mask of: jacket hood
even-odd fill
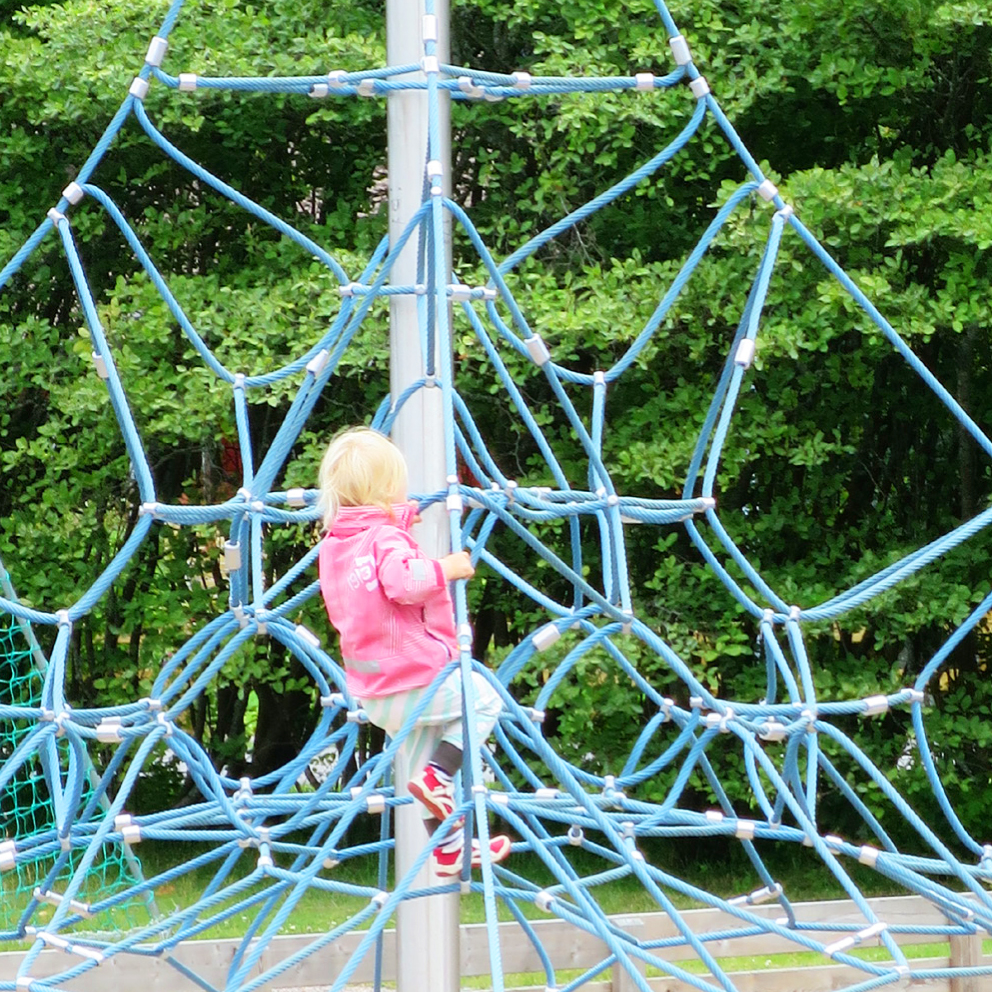
[[[377,506],[348,506],[340,507],[328,531],[329,535],[340,537],[352,535],[375,526],[389,525],[408,531],[418,511],[416,504],[405,502],[392,504],[390,513]]]

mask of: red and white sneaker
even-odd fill
[[[443,782],[439,779],[433,766],[429,764],[409,782],[407,787],[411,795],[428,809],[433,817],[440,821],[444,821],[455,809],[454,794],[454,781]]]
[[[459,843],[436,848],[431,859],[436,874],[442,877],[456,876],[462,871],[464,845]],[[489,845],[489,859],[492,864],[501,863],[511,852],[511,839],[505,835],[496,835],[491,838]],[[473,838],[472,843],[471,868],[480,868],[482,864],[482,850],[478,839]]]

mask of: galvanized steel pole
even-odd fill
[[[397,992],[457,992],[460,986],[459,895],[447,894],[401,903],[397,912]],[[388,169],[390,245],[395,244],[424,200],[430,107],[426,90],[392,92],[388,98]],[[394,425],[392,437],[407,459],[410,492],[430,493],[446,488],[441,388],[432,386],[418,391],[404,406]],[[429,335],[437,342],[437,326],[419,328],[419,314],[428,312],[415,295],[390,296],[391,395],[395,401],[410,384],[426,376],[422,343]],[[420,64],[424,51],[425,0],[386,0],[387,63],[391,65]],[[395,860],[397,878],[403,878],[428,840],[418,808],[404,807],[397,811]],[[415,535],[427,554],[438,558],[451,550],[448,525],[443,502],[427,511]],[[418,247],[422,240],[415,232],[391,270],[390,283],[409,286],[430,281],[418,271]],[[446,194],[450,192],[450,114],[448,94],[441,93],[437,110],[441,146],[429,156],[443,165]],[[448,0],[436,0],[433,6],[438,42],[436,53],[442,63],[448,61]],[[401,750],[394,767],[397,794],[403,795],[413,771],[409,754]],[[439,884],[427,862],[414,884],[414,889]],[[444,252],[450,269],[450,237],[448,233]],[[426,233],[431,222],[428,215],[420,229]],[[406,78],[426,78],[419,71]],[[440,299],[437,307],[447,307],[447,299]]]

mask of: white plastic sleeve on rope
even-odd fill
[[[635,73],[636,89],[640,91],[652,91],[655,87],[655,77],[653,73],[647,72]]]
[[[828,834],[823,837],[825,843],[832,848],[840,849],[844,843],[843,838],[837,835],[832,834]]]
[[[368,796],[366,801],[367,807],[367,812],[371,814],[382,814],[386,808],[386,804],[385,797],[380,794],[373,794]]]
[[[91,356],[96,372],[101,379],[106,380],[109,378],[109,374],[107,366],[103,356],[99,354],[99,352],[94,351]]]
[[[77,205],[84,197],[84,191],[78,183],[72,182],[62,191],[62,195],[73,205]]]
[[[472,98],[479,98],[485,95],[484,89],[476,85],[470,76],[460,76],[458,79],[458,85],[461,92]]]
[[[141,842],[141,836],[140,827],[133,822],[133,818],[128,814],[122,814],[115,817],[115,831],[120,832],[124,843],[128,845],[132,845]]]
[[[532,635],[532,639],[535,649],[539,651],[543,651],[550,647],[560,639],[561,633],[552,622],[541,628]]]
[[[759,732],[759,736],[762,740],[770,742],[776,742],[784,740],[786,735],[785,726],[770,717],[766,722],[763,729]]]
[[[766,179],[759,185],[757,191],[759,196],[767,202],[772,201],[778,194],[778,189],[770,180]]]
[[[700,76],[690,82],[690,90],[697,99],[705,98],[711,91],[709,85],[705,77]]]
[[[870,716],[885,713],[889,710],[889,703],[887,697],[883,695],[878,695],[865,698],[863,701],[866,707],[863,716]]]
[[[306,506],[305,490],[302,488],[293,488],[286,491],[286,500],[287,506],[298,508]]]
[[[724,821],[725,817],[724,813],[718,810],[707,810],[705,813],[706,820],[711,823],[721,823]]]
[[[191,92],[196,90],[198,85],[198,78],[196,73],[180,73],[178,77],[178,90],[182,92]]]
[[[439,73],[439,59],[435,56],[424,56],[421,60],[421,65],[422,71],[426,74],[435,73]]]
[[[96,726],[96,732],[97,740],[102,743],[118,743],[122,740],[121,731],[121,721],[120,717],[108,717]]]
[[[536,799],[543,800],[553,800],[558,798],[560,792],[555,788],[544,787],[536,790],[534,794]]]
[[[319,376],[327,364],[330,354],[327,349],[323,349],[307,363],[306,371],[315,377]]]
[[[439,178],[443,175],[443,168],[442,163],[438,160],[429,160],[426,165],[426,174],[428,179]]]
[[[60,223],[66,219],[64,214],[53,207],[54,208],[49,209],[46,216],[47,216],[57,228]]]
[[[691,53],[686,39],[681,34],[670,38],[669,42],[676,64],[681,66],[688,64],[691,60]]]
[[[431,42],[437,43],[438,39],[438,20],[436,15],[430,14],[424,14],[422,21],[422,39],[425,44]]]
[[[239,543],[235,542],[227,541],[224,546],[224,564],[227,571],[232,572],[238,570],[241,565],[241,551]]]
[[[756,344],[754,340],[750,338],[743,338],[739,343],[735,356],[734,361],[736,365],[746,370],[750,367],[754,357],[756,348]]]
[[[129,94],[139,101],[143,101],[149,90],[149,85],[148,81],[137,76],[133,81],[129,89]]]
[[[456,511],[461,514],[463,507],[463,502],[460,494],[451,494],[446,499],[446,509],[449,511]]]
[[[328,84],[332,86],[339,87],[346,84],[346,80],[347,72],[341,68],[327,73]]]
[[[543,367],[551,358],[549,350],[540,335],[536,334],[529,338],[525,339],[524,343],[532,359],[538,366]]]
[[[295,632],[298,637],[313,648],[320,648],[320,639],[316,634],[303,625],[296,625]]]
[[[313,85],[308,94],[311,98],[318,99],[327,97],[329,93],[329,86],[325,83],[319,83]]]
[[[514,81],[514,87],[521,90],[528,90],[532,85],[533,80],[530,73],[523,71],[516,71],[511,74]]]
[[[472,293],[472,288],[464,284],[452,284],[448,286],[449,297],[454,301],[466,301],[471,299]]]
[[[542,890],[535,897],[535,904],[537,908],[544,912],[549,913],[554,902],[554,897],[551,893]]]
[[[162,63],[168,47],[167,40],[158,36],[154,36],[151,40],[145,59],[146,64],[155,67],[160,67]]]
[[[375,88],[376,84],[374,79],[364,79],[357,85],[357,92],[360,96],[367,97],[372,97],[376,95]]]
[[[584,830],[576,825],[571,825],[567,833],[568,843],[573,846],[580,846],[584,839]]]
[[[0,870],[9,870],[15,866],[16,854],[16,845],[13,839],[0,843]]]
[[[775,216],[780,217],[786,223],[794,213],[794,209],[791,205],[787,204],[776,212]]]
[[[735,834],[736,838],[744,840],[753,840],[756,832],[756,821],[752,820],[737,820],[735,827]]]

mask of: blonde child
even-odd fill
[[[406,500],[407,468],[401,453],[386,437],[370,429],[355,428],[333,438],[322,460],[319,478],[325,533],[319,552],[320,587],[330,621],[338,633],[349,692],[360,701],[371,722],[392,736],[398,733],[439,671],[459,655],[449,581],[472,578],[474,571],[468,552],[455,552],[435,560],[425,555],[408,532],[418,517],[416,503]],[[461,766],[463,746],[461,674],[456,668],[438,688],[406,740],[413,768],[421,768],[408,784],[408,790],[422,804],[430,833],[455,810],[454,777]],[[473,672],[476,730],[480,743],[490,735],[502,708],[499,696],[482,676]],[[434,850],[433,863],[438,875],[458,875],[463,862],[463,832],[455,829]],[[496,835],[490,843],[490,860],[501,861],[510,851],[510,838]],[[441,741],[428,757],[422,753],[441,730]],[[473,842],[472,865],[479,865],[478,844]]]

